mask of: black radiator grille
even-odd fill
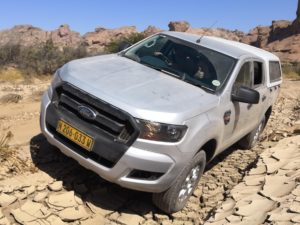
[[[56,105],[57,108],[64,111],[66,110],[77,116],[80,119],[88,123],[92,126],[100,130],[110,136],[114,141],[122,143],[126,145],[131,145],[138,135],[138,130],[134,120],[131,116],[119,109],[69,84],[66,83],[56,88],[52,102]],[[96,118],[92,121],[82,117],[78,111],[78,106],[86,106],[90,108],[96,112]]]

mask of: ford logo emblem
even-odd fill
[[[78,111],[80,115],[84,118],[89,120],[93,120],[95,119],[97,115],[96,112],[95,112],[91,109],[89,107],[83,106],[78,106]]]

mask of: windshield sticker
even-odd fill
[[[220,86],[220,82],[218,80],[214,80],[213,79],[212,84],[217,87]]]

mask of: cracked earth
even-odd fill
[[[21,82],[14,84],[0,83],[0,147],[0,197],[0,225],[15,224],[37,225],[84,224],[126,224],[130,225],[141,224],[153,225],[158,224],[203,224],[207,225],[226,224],[243,224],[247,225],[270,224],[286,225],[295,224],[300,224],[300,87],[300,81],[286,80],[282,86],[280,96],[274,108],[269,122],[262,136],[262,140],[257,146],[250,150],[241,150],[233,146],[220,155],[209,164],[195,192],[184,209],[179,212],[169,215],[163,213],[151,203],[151,194],[128,190],[108,182],[102,179],[94,173],[83,168],[73,160],[65,156],[57,149],[49,144],[39,130],[39,108],[41,93],[48,87],[49,81],[35,81],[29,85]]]

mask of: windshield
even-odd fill
[[[215,91],[221,88],[234,67],[236,60],[231,57],[207,48],[202,47],[198,45],[171,37],[166,35],[158,34],[139,43],[122,54],[122,56],[126,57],[145,65],[161,71],[167,74],[178,78],[193,85],[214,91]]]

